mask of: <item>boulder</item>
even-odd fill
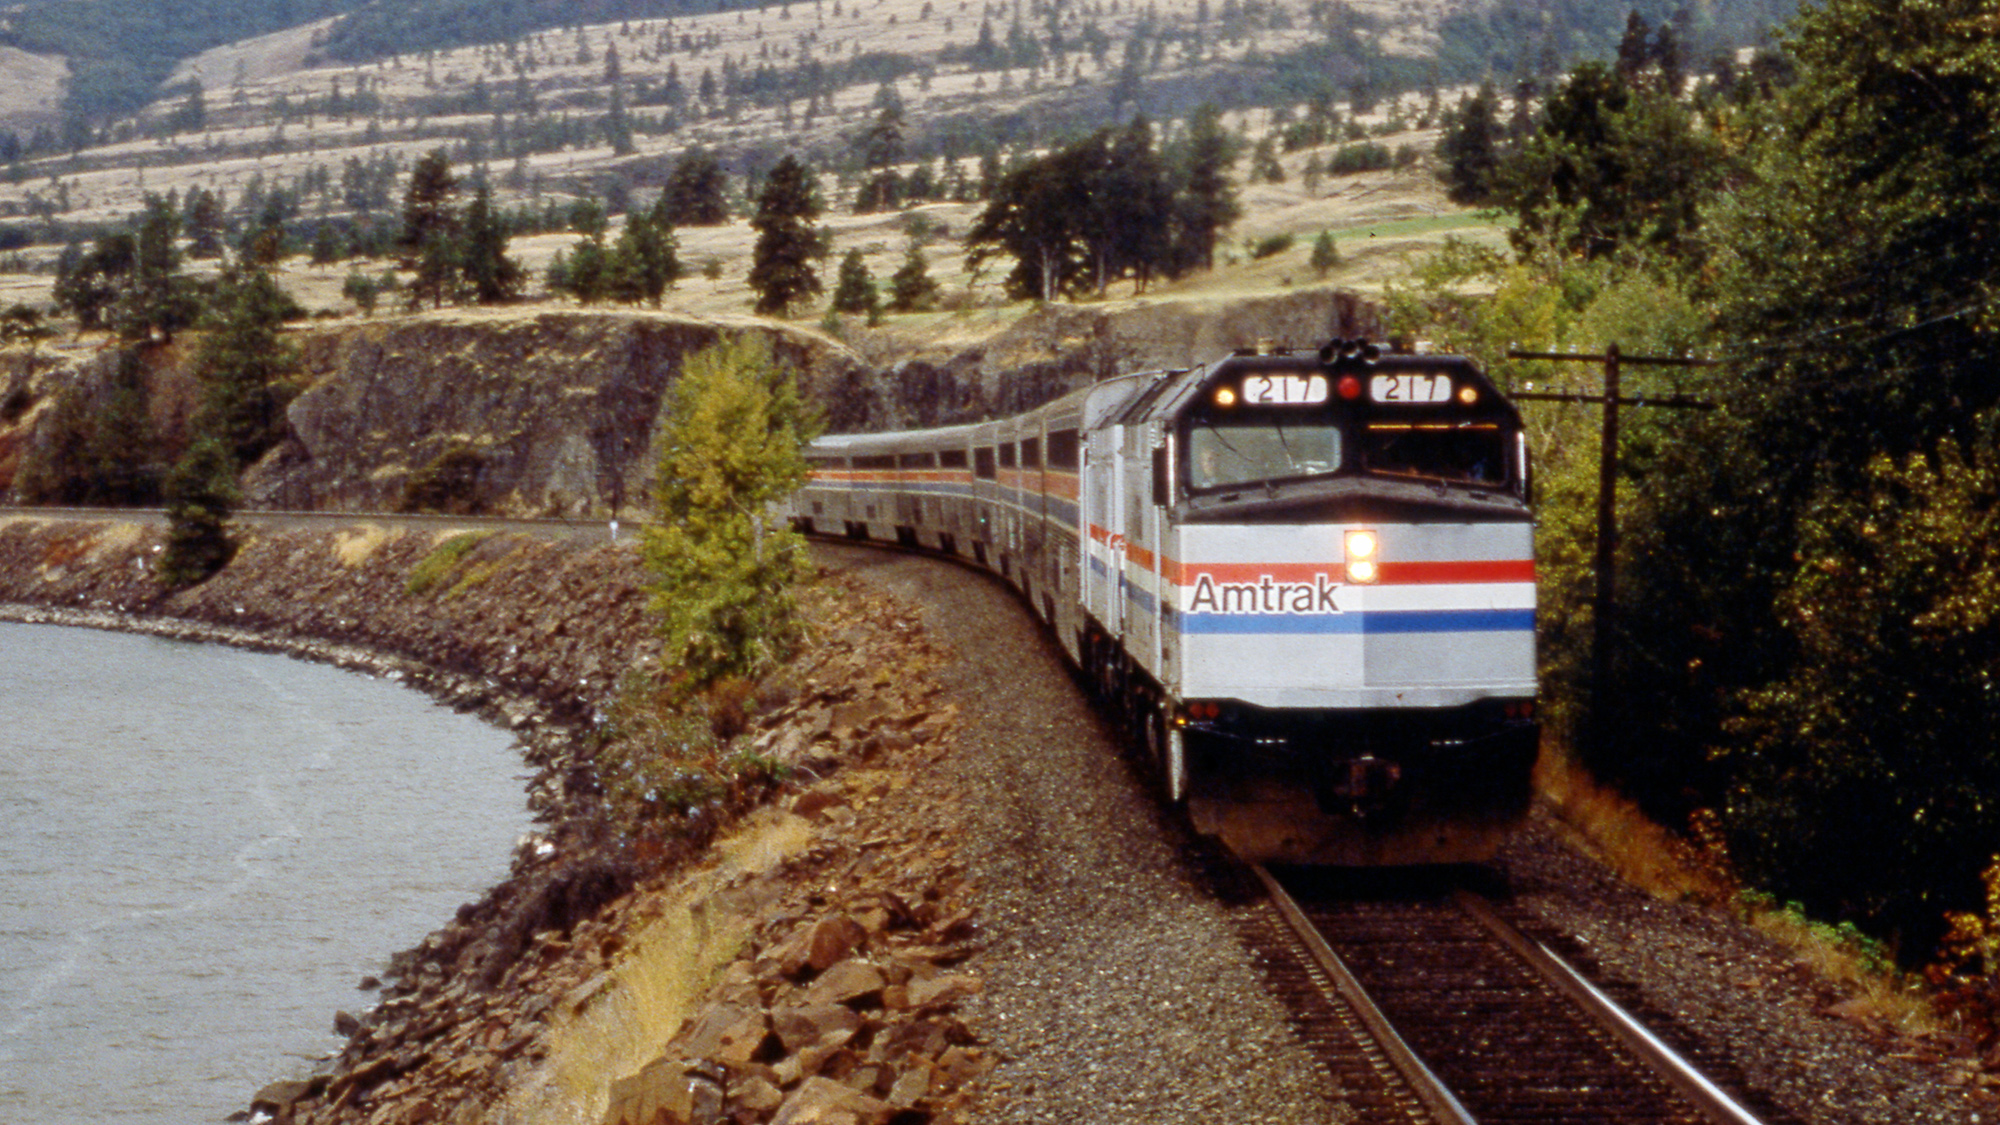
[[[685,1056],[737,1065],[749,1063],[769,1030],[765,1012],[755,1008],[732,1004],[722,1004],[711,1008],[686,1025],[676,1037],[677,1045]]]
[[[982,991],[983,983],[977,976],[963,973],[945,973],[926,979],[914,978],[904,987],[908,1006],[913,1009],[947,1008],[970,996],[976,995]]]
[[[615,1081],[611,1084],[609,1105],[602,1125],[687,1125],[691,1119],[694,1099],[682,1061],[663,1057],[648,1064],[635,1074]]]
[[[851,956],[867,939],[867,931],[861,924],[845,914],[838,914],[821,920],[811,927],[807,963],[814,972],[823,972]]]
[[[833,966],[816,978],[806,991],[805,998],[808,1004],[855,1004],[864,1002],[871,996],[878,996],[889,982],[881,969],[865,961],[850,959]]]
[[[836,1046],[846,1043],[862,1027],[862,1016],[843,1004],[819,1003],[796,1007],[779,1009],[772,1012],[771,1025],[788,1053],[796,1053],[810,1047],[832,1044]]]
[[[891,1114],[891,1106],[832,1080],[815,1076],[808,1078],[788,1096],[772,1120],[771,1125],[881,1125]]]

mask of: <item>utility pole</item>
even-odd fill
[[[1591,686],[1594,704],[1609,683],[1614,644],[1613,621],[1615,610],[1615,553],[1617,529],[1615,488],[1620,406],[1713,410],[1714,403],[1677,394],[1665,397],[1621,397],[1621,368],[1625,365],[1691,367],[1717,367],[1716,361],[1681,357],[1623,356],[1615,341],[1600,355],[1509,350],[1508,358],[1558,362],[1590,362],[1603,364],[1604,391],[1597,395],[1565,392],[1521,392],[1510,395],[1513,400],[1594,403],[1603,405],[1597,508]],[[1593,715],[1603,714],[1593,705]]]

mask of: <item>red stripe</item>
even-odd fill
[[[1380,563],[1381,581],[1386,584],[1440,584],[1534,582],[1537,576],[1533,559],[1500,559],[1496,560],[1474,560],[1386,562]]]
[[[1311,583],[1317,576],[1324,575],[1331,581],[1338,582],[1344,580],[1344,567],[1337,563],[1174,563],[1169,564],[1168,580],[1177,585],[1189,585],[1205,574],[1213,581],[1221,583],[1254,583],[1266,577],[1280,582],[1297,583]]]
[[[1508,560],[1470,560],[1381,563],[1376,585],[1421,585],[1535,582],[1535,565],[1531,559]],[[1323,573],[1330,581],[1346,581],[1343,563],[1190,563],[1168,560],[1165,577],[1174,585],[1191,585],[1204,573],[1213,581],[1225,583],[1254,583],[1268,576],[1276,582],[1310,582]]]

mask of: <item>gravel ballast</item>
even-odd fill
[[[1216,893],[1180,827],[1168,822],[1064,668],[1060,651],[1019,602],[995,582],[947,563],[841,548],[822,556],[925,608],[924,625],[961,657],[940,673],[965,710],[960,749],[939,781],[954,788],[963,824],[962,857],[982,894],[990,947],[975,961],[988,990],[966,1014],[1000,1057],[979,1122],[1363,1121],[1298,1042],[1242,946],[1240,905]],[[1728,915],[1693,904],[1664,902],[1632,888],[1564,843],[1542,822],[1509,846],[1498,865],[1513,894],[1508,912],[1590,973],[1769,1120],[1843,1124],[2000,1122],[1962,1043],[1901,1037],[1853,1010],[1842,990],[1771,938]]]
[[[960,857],[980,889],[989,947],[971,963],[987,980],[986,994],[965,1011],[1000,1056],[979,1120],[1000,1123],[1260,1122],[1281,1125],[1357,1120],[1291,1030],[1241,945],[1229,907],[1216,901],[1111,738],[1065,671],[1052,641],[999,586],[966,570],[930,561],[844,550],[830,556],[925,609],[927,630],[953,645],[961,659],[938,673],[961,702],[960,748],[942,780],[957,792],[964,827]]]

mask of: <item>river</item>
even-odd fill
[[[0,623],[0,1125],[86,1120],[151,1125],[221,1122],[271,1079],[303,1076],[314,1058],[339,1048],[330,1028],[336,1009],[360,1012],[376,999],[356,985],[503,877],[514,840],[528,827],[521,762],[509,736],[397,684],[276,656],[123,634]]]

